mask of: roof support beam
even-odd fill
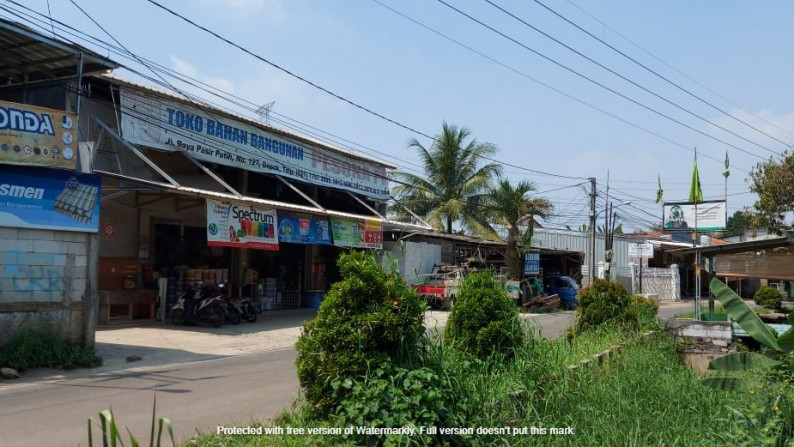
[[[397,204],[402,208],[427,227],[432,229],[432,226],[423,219],[417,215],[412,211],[400,202],[394,197],[390,195],[389,197]]]
[[[349,191],[345,191],[346,193],[363,206],[380,218],[385,218],[382,215],[368,204]]]
[[[324,208],[302,191],[298,188],[293,185],[281,176],[275,175],[275,177],[285,184],[302,197],[317,208],[321,210],[325,211],[325,208]]]
[[[190,154],[185,151],[180,152],[189,160],[198,167],[205,173],[212,178],[221,185],[227,190],[233,194],[238,197],[243,197],[240,193],[221,178],[197,160]]]
[[[126,141],[111,128],[95,115],[91,113],[90,117],[103,129],[117,141],[132,152],[151,168],[164,178],[173,186],[180,187],[181,185],[136,148]]]

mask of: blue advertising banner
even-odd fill
[[[538,275],[540,272],[540,254],[539,250],[531,250],[524,254],[524,275]]]
[[[278,217],[278,238],[280,242],[321,245],[331,245],[331,235],[329,221],[323,218],[313,218],[306,216],[293,215],[279,212]]]
[[[21,167],[0,164],[0,226],[20,228],[51,229],[68,231],[91,232],[98,232],[101,177],[94,174],[79,174],[72,171],[45,168]]]

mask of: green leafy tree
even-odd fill
[[[417,149],[424,169],[424,177],[409,172],[398,172],[394,175],[403,183],[393,188],[393,193],[403,205],[422,216],[433,226],[448,233],[453,233],[453,224],[457,222],[478,234],[482,234],[486,229],[476,217],[485,213],[480,204],[493,179],[501,174],[501,166],[496,163],[486,163],[485,157],[491,157],[496,151],[496,147],[489,143],[480,143],[475,139],[469,139],[471,131],[443,122],[441,133],[435,136],[433,144],[427,148],[414,138],[408,146]],[[400,207],[395,207],[391,210],[399,217],[406,217],[407,212]]]
[[[785,151],[779,160],[772,159],[758,164],[751,170],[749,180],[751,184],[750,190],[758,195],[758,199],[755,203],[752,222],[753,226],[765,226],[774,231],[780,231],[788,228],[784,221],[786,214],[794,211],[794,154]]]
[[[725,233],[724,231],[725,237],[742,235],[750,226],[752,217],[747,211],[736,211],[732,216],[728,218]]]
[[[553,207],[548,200],[540,198],[531,198],[528,194],[536,189],[532,182],[522,181],[515,185],[511,184],[509,180],[503,179],[485,196],[484,203],[488,211],[487,220],[482,222],[489,232],[495,234],[492,224],[506,225],[508,232],[506,240],[506,262],[510,278],[518,278],[522,262],[522,256],[523,251],[530,248],[534,227],[534,216],[546,217]],[[520,225],[527,225],[525,230],[522,234]],[[522,242],[520,247],[518,241]]]

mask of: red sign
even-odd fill
[[[109,223],[104,226],[103,230],[104,234],[107,239],[112,239],[114,235],[114,224],[110,223]]]

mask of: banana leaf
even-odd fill
[[[707,386],[725,391],[740,391],[748,389],[748,382],[743,379],[730,377],[715,377],[711,378],[701,379],[701,383]]]
[[[768,347],[777,351],[781,351],[781,348],[777,341],[777,337],[769,327],[765,324],[760,319],[741,298],[719,279],[713,278],[710,284],[710,288],[715,297],[715,299],[721,303],[730,317],[755,340]]]
[[[709,369],[727,372],[735,372],[753,369],[768,369],[781,363],[766,356],[751,352],[737,352],[712,360],[709,364]]]
[[[788,321],[793,327],[783,334],[779,336],[777,340],[782,352],[786,353],[791,352],[794,348],[794,312],[790,312],[788,316]]]

